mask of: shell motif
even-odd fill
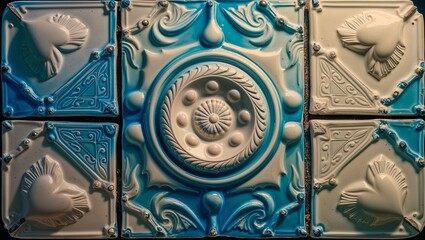
[[[24,24],[26,31],[26,38],[23,43],[22,47],[24,60],[27,64],[29,68],[41,78],[41,80],[47,80],[58,74],[63,64],[63,53],[69,53],[78,50],[83,46],[87,39],[89,30],[79,19],[68,15],[56,14],[47,18],[44,16],[38,19],[25,21]]]
[[[62,170],[59,164],[47,155],[32,165],[25,173],[22,179],[20,190],[23,196],[23,209],[26,219],[39,224],[45,227],[53,228],[70,225],[75,223],[90,211],[90,203],[86,192],[78,187],[65,181]]]
[[[366,181],[357,182],[352,185],[346,190],[342,192],[338,206],[338,210],[340,210],[345,217],[356,223],[364,224],[372,226],[378,226],[390,222],[403,220],[403,208],[407,192],[407,184],[405,176],[399,168],[392,162],[388,160],[381,154],[379,159],[370,163],[367,172]]]
[[[347,48],[355,52],[366,56],[366,66],[369,73],[378,80],[380,80],[390,74],[392,70],[396,68],[401,61],[406,49],[402,41],[404,25],[404,19],[398,16],[385,13],[383,12],[376,11],[372,12],[364,12],[346,20],[337,30],[337,32],[343,45]]]

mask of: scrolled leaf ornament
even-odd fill
[[[235,169],[248,160],[259,147],[263,140],[267,127],[267,105],[262,94],[253,80],[239,69],[223,64],[208,64],[195,67],[182,74],[170,88],[161,107],[161,128],[165,142],[176,156],[179,162],[189,169],[208,174],[223,173]]]

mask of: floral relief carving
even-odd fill
[[[400,63],[406,51],[406,47],[403,43],[403,33],[405,25],[405,21],[417,10],[412,8],[403,16],[391,15],[387,13],[379,11],[366,11],[346,20],[337,30],[337,32],[343,44],[343,46],[357,53],[365,56],[366,66],[368,73],[378,80],[380,80],[390,74]],[[385,34],[385,38],[381,37]]]
[[[24,60],[32,71],[40,76],[42,80],[47,80],[57,75],[63,64],[64,60],[62,54],[69,53],[78,50],[83,46],[87,39],[89,31],[86,25],[78,18],[68,15],[58,13],[47,17],[43,16],[34,20],[23,20],[27,37],[22,46]]]
[[[212,64],[197,67],[183,74],[171,87],[162,106],[162,118],[164,135],[172,148],[184,162],[189,167],[209,173],[214,172],[222,172],[238,166],[249,158],[260,145],[264,137],[267,125],[266,106],[257,86],[246,76],[235,69],[224,65]],[[191,88],[199,82],[204,82],[205,90],[195,90]],[[182,140],[176,132],[190,132]],[[235,104],[242,104],[245,108],[241,110],[235,108]],[[234,87],[228,90],[219,89],[221,85],[227,87]],[[205,148],[205,151],[196,153],[197,149]],[[179,106],[186,108],[187,112],[181,110]],[[207,80],[216,78],[218,80]],[[193,114],[193,125],[191,118]],[[191,106],[195,106],[192,110]]]
[[[65,181],[63,172],[59,163],[48,156],[45,156],[32,165],[25,173],[22,178],[20,190],[23,195],[23,211],[26,219],[33,221],[45,227],[52,228],[65,226],[76,223],[80,219],[90,210],[90,203],[86,192],[78,187]]]
[[[229,108],[225,102],[217,99],[212,99],[205,102],[201,103],[199,107],[194,111],[195,126],[208,135],[221,135],[227,132],[231,125],[232,115]]]
[[[356,182],[349,186],[342,192],[338,206],[343,215],[355,223],[364,224],[371,226],[379,226],[394,221],[400,221],[404,219],[404,204],[408,190],[407,182],[405,176],[399,168],[385,156],[381,154],[376,159],[369,163],[365,181]]]

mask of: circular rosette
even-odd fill
[[[264,95],[250,76],[238,68],[228,65],[219,63],[200,65],[191,68],[179,76],[169,89],[162,104],[160,120],[164,143],[170,148],[178,164],[201,174],[224,174],[244,165],[257,150],[263,142],[267,130],[268,114],[268,107]]]

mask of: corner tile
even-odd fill
[[[11,236],[21,238],[113,238],[117,236],[118,232],[115,213],[116,205],[116,187],[115,172],[116,167],[115,148],[118,125],[106,123],[41,122],[31,121],[4,121],[2,131],[3,154],[2,161],[2,219]]]
[[[73,1],[63,2],[38,1],[34,2],[14,2],[7,5],[2,20],[2,59],[3,113],[4,117],[51,116],[114,116],[118,114],[115,74],[116,26],[116,10],[115,1]]]
[[[366,120],[362,121],[348,120],[344,121],[316,120],[310,123],[312,142],[313,177],[311,234],[315,237],[348,238],[403,238],[415,236],[422,231],[425,222],[424,197],[424,184],[425,180],[424,169],[424,128],[425,122],[421,120]]]
[[[310,42],[311,62],[311,84],[310,113],[314,114],[329,115],[425,115],[424,98],[424,27],[422,15],[418,13],[410,0],[343,1],[337,0],[320,0],[313,2],[310,11],[310,28],[311,38]]]

